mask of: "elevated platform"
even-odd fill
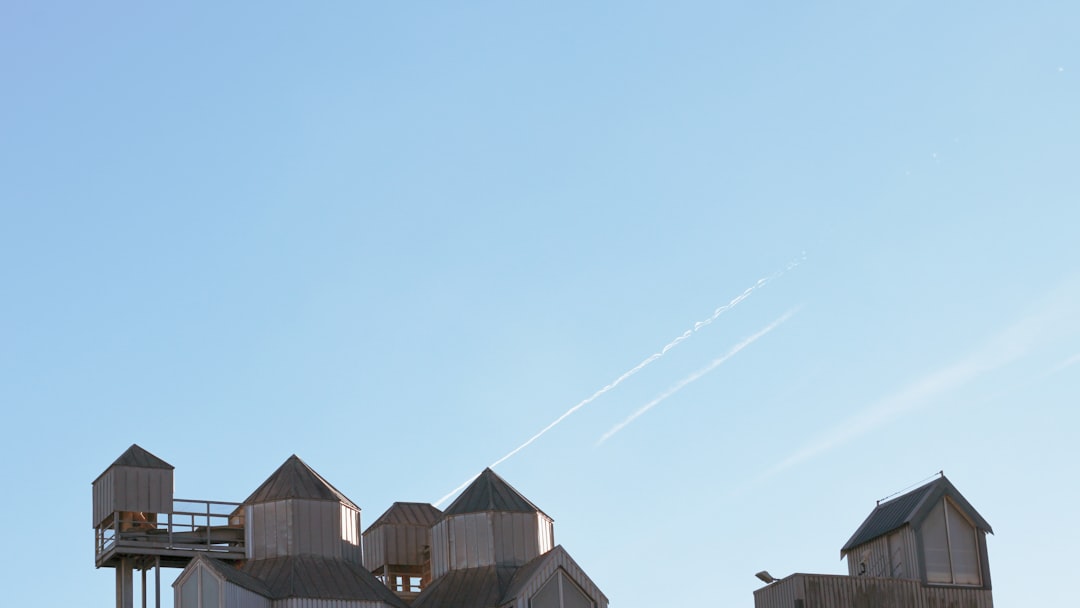
[[[951,585],[924,585],[919,580],[873,577],[795,573],[754,592],[754,608],[945,608],[994,608],[991,589]]]
[[[151,513],[116,511],[95,529],[95,566],[118,568],[124,558],[132,558],[166,567],[183,568],[196,554],[209,554],[218,559],[233,560],[244,559],[246,555],[243,516],[239,509],[240,503],[196,500],[175,500],[172,511],[164,513]]]

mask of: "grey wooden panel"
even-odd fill
[[[479,519],[473,514],[460,516],[465,524],[466,544],[466,556],[465,567],[477,567],[481,565],[480,557],[481,549],[481,527]]]
[[[559,570],[563,571],[577,586],[595,601],[597,608],[607,608],[608,604],[607,598],[569,555],[561,548],[552,552],[536,570],[524,586],[520,588],[514,600],[514,608],[529,608],[528,600]],[[783,608],[792,608],[790,604]]]
[[[387,527],[383,526],[379,526],[363,534],[363,564],[366,569],[373,570],[386,563],[385,538]]]
[[[109,469],[98,478],[94,483],[92,488],[94,509],[93,510],[93,525],[96,527],[106,518],[114,512],[115,498],[114,475],[115,469]]]
[[[555,545],[554,540],[554,534],[553,521],[543,513],[537,513],[537,522],[539,537],[539,553],[543,554],[553,549]]]
[[[431,565],[433,578],[437,578],[449,570],[449,557],[448,534],[449,525],[447,521],[443,520],[435,524],[432,529]]]
[[[272,604],[271,600],[251,591],[238,586],[229,582],[225,582],[224,587],[224,604],[223,608],[271,608]]]
[[[840,608],[883,606],[901,606],[907,608],[936,608],[944,606],[954,606],[966,608],[993,608],[991,591],[974,588],[924,586],[917,580],[829,575],[797,574],[754,592],[755,608],[790,608],[796,599],[804,600],[807,607]]]
[[[360,512],[344,504],[339,504],[338,508],[340,523],[339,539],[335,541],[340,544],[342,558],[350,562],[361,563],[363,559],[362,548],[362,538],[360,524]]]

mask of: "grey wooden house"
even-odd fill
[[[117,608],[134,608],[134,573],[142,572],[142,607],[149,605],[147,571],[155,571],[154,605],[160,606],[160,567],[183,568],[172,587],[177,608],[569,608],[607,608],[608,600],[563,548],[554,544],[552,520],[488,468],[443,512],[426,503],[395,503],[361,535],[361,509],[295,455],[291,457],[241,503],[177,499],[172,496],[173,467],[135,444],[92,483],[96,566],[116,569]]]
[[[992,608],[993,604],[985,534],[993,532],[990,526],[943,474],[937,479],[891,500],[879,502],[841,549],[841,558],[847,560],[848,576],[794,574],[755,591],[755,608],[838,608],[859,607],[894,608],[947,606],[953,608]]]

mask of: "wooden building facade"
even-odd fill
[[[992,608],[993,604],[986,535],[993,532],[990,526],[943,474],[939,478],[891,500],[878,503],[841,550],[841,557],[847,559],[848,575],[794,574],[755,591],[755,608]]]
[[[242,503],[178,500],[172,496],[173,467],[135,444],[93,482],[93,516],[96,538],[95,565],[117,569],[117,608],[135,608],[133,573],[142,570],[142,607],[148,606],[146,571],[157,573],[154,605],[160,606],[160,567],[184,568],[173,585],[174,605],[181,608],[608,608],[607,598],[561,546],[554,545],[553,520],[488,468],[443,512],[426,503],[396,503],[361,535],[361,509],[294,454]]]

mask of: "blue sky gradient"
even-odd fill
[[[641,2],[545,3],[91,3],[14,0],[0,6],[0,393],[8,428],[0,471],[11,549],[1,556],[12,605],[113,605],[113,573],[93,568],[89,483],[133,442],[175,465],[177,497],[240,501],[294,452],[361,506],[368,525],[395,500],[437,500],[768,276],[774,279],[495,468],[556,521],[556,537],[618,606],[751,606],[756,571],[844,573],[837,551],[879,499],[942,469],[995,529],[988,551],[998,605],[1061,605],[1071,557],[1080,535],[1063,514],[1080,500],[1077,398],[1080,393],[1080,60],[1080,9],[1065,3]],[[606,432],[661,399],[601,443]]]

